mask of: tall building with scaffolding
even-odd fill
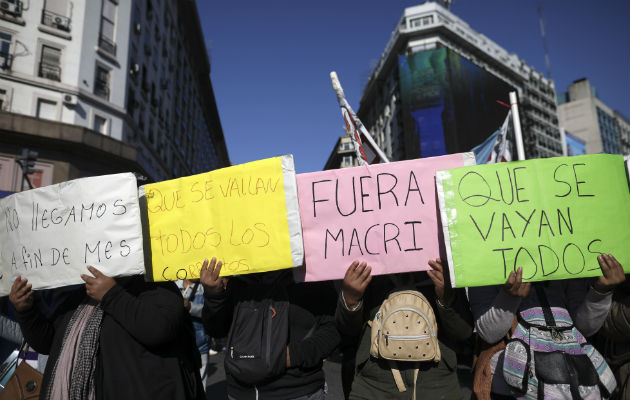
[[[474,30],[441,3],[427,2],[422,5],[406,8],[395,28],[377,65],[371,75],[361,98],[358,115],[389,158],[396,160],[423,157],[466,151],[480,143],[500,126],[508,110],[496,101],[509,102],[509,91],[517,91],[526,158],[546,157],[562,155],[561,133],[558,126],[557,107],[554,83],[528,65],[515,54],[509,52],[484,35]]]

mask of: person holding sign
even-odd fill
[[[209,335],[216,338],[228,336],[225,365],[228,399],[289,400],[323,400],[325,381],[322,361],[340,344],[340,336],[331,313],[334,308],[335,293],[331,282],[309,283],[294,283],[291,271],[283,270],[225,278],[219,277],[223,263],[213,258],[203,262],[200,279],[204,287],[205,300],[202,315],[204,326]],[[332,299],[328,308],[326,299]]]
[[[50,355],[42,381],[41,399],[168,399],[205,399],[199,372],[199,359],[194,357],[196,350],[192,325],[183,306],[183,299],[174,283],[146,283],[141,275],[114,279],[89,266],[89,274],[80,275],[86,286],[56,289],[52,291],[63,291],[64,300],[48,318],[42,311],[42,296],[33,291],[27,279],[18,276],[12,285],[9,297],[17,312],[17,318],[26,340],[38,352]]]
[[[472,323],[465,295],[461,289],[453,290],[448,281],[448,273],[440,260],[429,260],[430,271],[377,276],[371,277],[372,268],[364,262],[354,261],[347,270],[343,282],[343,287],[337,302],[336,317],[337,326],[342,333],[349,336],[361,336],[356,358],[356,373],[349,399],[416,399],[416,391],[419,397],[429,399],[461,399],[462,395],[456,373],[457,363],[454,347],[455,343],[467,339],[472,333]],[[385,300],[406,289],[420,292],[428,301],[434,312],[434,319],[437,323],[437,343],[441,357],[436,358],[440,362],[430,361],[411,362],[403,361],[396,362],[395,367],[406,390],[402,391],[392,367],[391,359],[376,358],[372,352],[373,333],[375,318]],[[413,341],[415,349],[420,345],[430,347],[428,343],[419,337]],[[400,305],[398,309],[411,309]],[[392,335],[389,340],[396,340]]]
[[[603,275],[591,280],[581,279],[524,283],[522,267],[510,273],[504,286],[476,287],[469,288],[470,303],[479,337],[489,344],[501,342],[508,333],[511,337],[507,344],[492,348],[493,354],[485,354],[479,358],[487,361],[475,366],[476,393],[478,398],[486,399],[496,395],[533,399],[551,396],[555,398],[593,398],[608,397],[616,385],[612,372],[600,354],[584,339],[598,331],[604,322],[610,308],[613,289],[625,280],[623,268],[611,254],[600,254],[598,260]]]

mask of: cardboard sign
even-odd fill
[[[626,273],[630,272],[630,201],[629,190],[622,156],[599,154],[482,165],[437,172],[437,180],[442,222],[449,260],[452,285],[458,287],[503,284],[511,271],[523,267],[523,281],[536,281],[588,277],[602,275],[596,256],[602,253],[611,253],[623,265]]]
[[[438,232],[438,216],[435,183],[435,171],[442,169],[474,164],[474,156],[471,152],[438,157],[302,174],[298,175],[298,189],[304,239],[306,268],[304,280],[311,281],[342,279],[348,266],[355,260],[364,260],[370,264],[374,275],[424,270],[429,269],[428,260],[439,257]]]
[[[0,230],[1,294],[5,295],[9,293],[11,285],[18,275],[26,277],[35,289],[46,289],[82,283],[80,274],[87,273],[86,265],[92,265],[108,276],[124,276],[144,273],[142,235],[137,193],[136,179],[132,173],[125,173],[79,179],[14,194],[0,201]]]
[[[295,172],[292,155],[285,155],[226,168],[192,176],[146,185],[144,189],[148,219],[148,232],[150,239],[152,280],[159,281],[197,278],[204,259],[215,257],[223,262],[221,276],[269,271],[302,265],[303,259],[303,249],[297,197]]]

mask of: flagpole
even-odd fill
[[[512,113],[513,121],[515,137],[518,159],[519,160],[525,160],[524,146],[523,143],[519,114],[516,92],[513,91],[509,93],[510,102]]]
[[[330,77],[332,84],[334,90],[345,121],[347,130],[353,141],[359,165],[369,165],[369,160],[367,160],[365,151],[361,137],[365,140],[371,149],[380,159],[381,164],[390,162],[387,157],[374,140],[355,113],[346,99],[338,78],[336,72],[332,70]]]

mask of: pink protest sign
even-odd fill
[[[297,175],[299,205],[301,217],[305,252],[305,281],[316,281],[342,279],[348,266],[355,260],[363,260],[372,266],[372,274],[376,275],[429,269],[428,260],[439,257],[438,228],[439,213],[437,209],[435,174],[437,170],[450,169],[474,164],[474,156],[471,152],[451,155],[303,174]]]

